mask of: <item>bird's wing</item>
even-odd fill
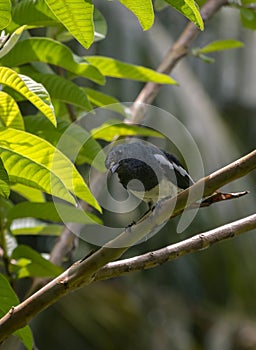
[[[162,151],[162,154],[158,153],[153,155],[155,158],[159,163],[164,172],[165,175],[168,180],[177,185],[180,189],[185,189],[192,185],[194,182],[193,180],[186,170],[181,164],[175,156],[164,151]]]

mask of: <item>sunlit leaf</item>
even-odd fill
[[[8,94],[2,91],[0,91],[0,120],[2,125],[8,127],[10,127],[18,129],[24,129],[24,125],[22,116],[18,106],[15,100]]]
[[[11,231],[14,236],[19,235],[39,235],[54,236],[58,236],[62,233],[64,225],[56,224],[49,225],[41,223],[32,223],[28,226],[29,225],[22,225],[22,223],[18,226],[15,222],[11,227]],[[29,220],[32,221],[32,220],[33,219]],[[23,220],[18,220],[21,221]]]
[[[11,19],[11,1],[9,0],[0,0],[0,30],[1,30],[7,27]]]
[[[197,3],[193,0],[165,0],[166,2],[178,11],[180,12],[191,21],[197,25],[200,29],[200,30],[204,30],[204,23],[200,14],[199,9]]]
[[[0,58],[1,58],[9,52],[14,46],[17,43],[23,32],[26,28],[28,26],[24,25],[16,29],[8,39],[3,46],[0,51]]]
[[[6,67],[0,67],[0,83],[6,85],[11,88],[15,90],[22,95],[38,108],[55,126],[56,124],[54,110],[48,93],[42,84],[36,82],[30,78],[24,75],[20,75],[11,69]],[[5,57],[9,56],[7,54]]]
[[[119,0],[120,4],[121,3],[131,11],[138,19],[143,29],[143,30],[147,30],[151,28],[154,22],[154,13],[153,9],[152,2],[151,0]]]
[[[94,37],[93,12],[94,7],[91,0],[55,0],[45,0],[50,9],[59,20],[68,30],[85,48],[89,48],[93,41]]]
[[[168,76],[169,75],[162,74],[148,68],[131,64],[126,63],[116,60],[112,58],[100,56],[87,56],[85,59],[99,69],[100,72],[105,76],[113,77],[118,78],[123,78],[147,82],[150,81],[162,84],[176,84],[175,80]]]
[[[11,51],[0,60],[1,64],[5,66],[12,67],[20,66],[20,65],[33,62],[43,62],[55,65],[63,68],[77,76],[82,76],[91,80],[99,84],[104,84],[104,78],[97,68],[90,64],[80,57],[75,55],[68,47],[63,44],[48,38],[39,38],[33,37],[17,43]]]
[[[91,131],[92,136],[97,139],[102,139],[106,141],[112,141],[114,137],[118,135],[121,136],[133,136],[138,135],[143,136],[162,137],[164,136],[155,130],[135,125],[131,125],[123,123],[119,123],[121,122],[117,120],[112,120],[102,124],[100,127],[96,128]]]
[[[71,193],[84,200],[97,209],[100,210],[98,203],[92,195],[83,179],[69,159],[62,153],[48,142],[41,138],[26,132],[9,128],[8,129],[0,128],[0,154],[11,181],[16,182],[33,187],[63,199],[75,205],[75,201]]]
[[[43,193],[39,190],[22,184],[16,183],[17,184],[12,184],[11,189],[13,191],[17,193],[21,196],[30,201],[37,202],[45,202],[45,198]]]
[[[241,42],[236,40],[219,40],[210,43],[202,48],[198,49],[197,52],[202,54],[209,53],[217,51],[227,50],[232,49],[243,47],[245,45]]]
[[[9,178],[8,174],[0,157],[0,196],[5,197],[3,198],[8,198],[10,194],[10,191]]]

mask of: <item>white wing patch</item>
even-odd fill
[[[173,164],[164,156],[160,154],[154,154],[154,156],[158,162],[162,165],[168,166],[172,171],[174,168]]]

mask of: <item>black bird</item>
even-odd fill
[[[136,142],[118,144],[112,148],[108,154],[105,162],[106,168],[110,170],[112,174],[117,173],[119,180],[123,187],[145,201],[150,205],[158,201],[159,199],[175,195],[180,191],[187,188],[193,184],[193,180],[186,170],[175,156],[166,152],[151,144],[141,141],[134,141]]]

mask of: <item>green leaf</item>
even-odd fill
[[[11,51],[0,60],[2,65],[10,67],[14,67],[33,62],[43,62],[58,66],[63,68],[75,75],[87,78],[99,84],[104,84],[105,81],[103,76],[97,68],[87,62],[82,58],[72,53],[72,51],[67,46],[49,38],[38,38],[34,37],[18,42]]]
[[[243,27],[253,30],[256,30],[256,12],[252,9],[247,9],[245,8],[240,10],[240,16]]]
[[[88,187],[72,163],[67,157],[48,142],[36,136],[26,132],[9,128],[8,129],[0,128],[0,154],[11,181],[20,183],[43,191],[63,199],[75,205],[75,201],[71,193],[77,196],[99,210],[101,210],[96,200],[90,192]]]
[[[104,17],[100,11],[96,9],[94,9],[93,19],[94,23],[95,30],[94,31],[94,41],[98,41],[103,39],[106,37],[107,31],[107,25],[106,21]]]
[[[90,133],[77,124],[71,123],[62,119],[58,120],[57,128],[54,128],[46,119],[39,116],[36,119],[30,116],[24,118],[26,130],[43,138],[56,146],[58,145],[58,149],[66,155],[70,159],[78,164],[88,163],[93,165],[96,168],[101,171],[105,171],[104,160],[101,154],[101,146],[92,138]]]
[[[200,14],[199,9],[197,3],[193,0],[165,0],[166,2],[178,11],[182,13],[187,18],[198,26],[200,30],[204,30],[204,23]]]
[[[43,193],[39,190],[22,184],[17,183],[11,186],[12,191],[16,192],[17,193],[26,199],[30,201],[37,202],[45,202],[45,198]]]
[[[22,95],[38,108],[55,126],[56,124],[54,110],[48,93],[43,86],[43,85],[36,82],[26,76],[17,74],[17,73],[9,68],[5,67],[0,67],[0,83],[6,85],[10,87]],[[7,57],[8,55],[4,56]]]
[[[23,32],[26,28],[28,26],[24,25],[15,30],[10,37],[4,44],[0,51],[0,58],[1,58],[7,54],[15,45],[17,43]]]
[[[90,0],[45,0],[50,9],[59,20],[67,29],[85,48],[89,48],[93,42],[94,36],[93,13],[94,6]]]
[[[0,0],[0,30],[6,28],[11,20],[11,1],[9,0]]]
[[[126,107],[120,103],[120,101],[113,97],[104,93],[88,88],[84,88],[85,91],[90,102],[94,105],[98,107],[103,107],[114,111],[126,116],[126,112],[125,111]]]
[[[74,222],[82,224],[86,224],[101,223],[101,220],[96,216],[91,213],[85,212],[82,210],[72,206],[66,204],[49,202],[42,203],[28,202],[21,202],[10,209],[7,216],[9,226],[14,219],[30,217],[54,222],[63,222],[63,218],[67,222]]]
[[[211,43],[207,45],[202,48],[198,49],[198,51],[197,52],[201,54],[209,53],[213,52],[218,51],[233,49],[242,47],[245,45],[241,42],[236,40],[219,40],[217,41],[211,42]]]
[[[4,316],[12,307],[17,305],[19,304],[19,300],[17,296],[10,285],[8,281],[4,275],[0,274],[0,301],[1,299],[0,308],[0,317]],[[27,326],[20,329],[13,334],[17,336],[18,336],[21,340],[28,350],[32,350],[33,346],[33,338],[32,333],[29,326]]]
[[[243,5],[247,5],[254,4],[256,3],[256,0],[241,0],[241,4]]]
[[[2,91],[0,91],[0,117],[1,123],[3,126],[10,127],[23,130],[24,129],[24,125],[22,116],[18,106],[14,99],[8,94]]]
[[[27,224],[23,226],[21,224],[18,226],[15,224],[11,226],[11,231],[14,236],[19,235],[39,235],[56,236],[60,236],[63,230],[64,225],[51,224],[53,225],[46,225],[42,223],[38,224],[39,223],[35,223],[28,226]]]
[[[163,135],[156,131],[152,129],[139,126],[135,125],[131,125],[123,123],[120,123],[120,120],[110,120],[106,123],[103,123],[100,127],[96,128],[91,131],[92,136],[97,139],[102,139],[106,141],[112,141],[114,137],[118,136],[116,135],[123,136],[133,136],[137,135],[144,136],[159,137],[163,137]]]
[[[154,22],[154,13],[153,9],[152,2],[151,0],[142,0],[144,1],[138,0],[119,0],[120,4],[121,3],[131,11],[138,19],[143,29],[143,30],[147,30],[151,28]]]
[[[18,337],[22,342],[28,350],[32,350],[33,348],[33,335],[30,327],[28,326],[26,326],[14,332],[14,335]]]
[[[29,67],[20,68],[19,71],[28,75],[33,79],[41,83],[46,88],[52,99],[56,99],[67,103],[75,105],[83,109],[88,111],[92,109],[92,107],[88,99],[84,90],[71,81],[68,80],[63,77],[53,74],[47,74],[37,73]]]
[[[8,174],[5,168],[1,159],[0,157],[0,196],[1,196],[7,199],[8,198],[10,194],[10,190],[9,179]]]
[[[13,5],[12,13],[12,21],[8,27],[8,30],[12,31],[21,25],[25,24],[30,27],[35,27],[50,26],[59,25],[57,19],[47,6],[44,0],[38,0],[34,1],[28,0],[23,0]]]
[[[176,84],[176,82],[170,77],[164,74],[162,74],[148,68],[131,64],[126,63],[116,60],[112,58],[100,56],[87,56],[86,59],[89,62],[94,66],[105,76],[113,77],[118,78],[123,78],[140,81],[147,82],[152,81],[150,82],[155,82],[161,84]]]
[[[13,252],[11,257],[12,261],[12,265],[11,268],[13,272],[17,274],[17,278],[34,277],[54,277],[62,272],[62,268],[53,264],[49,261],[43,258],[38,252],[31,248],[25,245],[19,245]]]

